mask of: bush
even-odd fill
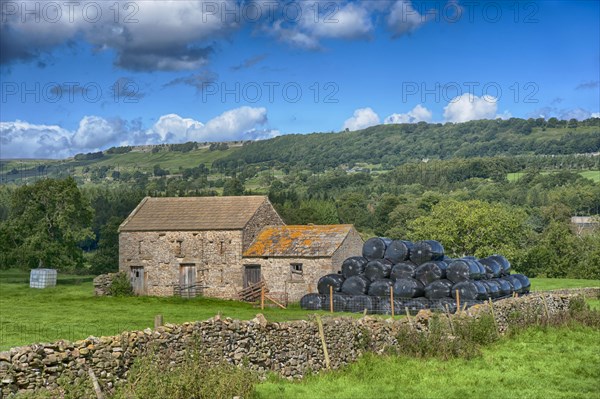
[[[249,370],[225,363],[211,364],[196,350],[186,351],[185,359],[180,364],[173,366],[168,355],[149,354],[138,359],[131,370],[126,384],[118,388],[112,399],[135,399],[160,398],[183,399],[230,399],[237,396],[246,398],[253,394],[258,378]]]
[[[120,272],[115,274],[115,275],[110,286],[109,292],[111,296],[129,296],[133,295],[133,290],[127,275],[122,272]]]

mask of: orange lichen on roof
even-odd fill
[[[331,256],[337,250],[352,228],[352,225],[293,225],[291,226],[269,226],[264,228],[259,234],[251,245],[244,253],[244,257],[291,257],[295,256],[306,257],[312,257]]]

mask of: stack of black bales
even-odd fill
[[[511,266],[509,261],[501,255],[493,255],[485,258],[465,257],[456,260],[445,256],[443,246],[439,242],[432,240],[414,242],[377,237],[366,240],[363,246],[362,256],[349,257],[343,262],[341,273],[324,275],[318,282],[318,294],[307,294],[301,300],[301,307],[310,310],[330,310],[332,304],[334,311],[361,312],[391,314],[392,301],[390,297],[393,291],[395,312],[400,313],[407,309],[413,313],[421,309],[456,310],[457,296],[461,304],[471,305],[489,299],[498,299],[510,296],[514,293],[523,294],[529,292],[530,283],[526,276],[519,274],[511,274]]]

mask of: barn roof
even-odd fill
[[[118,231],[186,231],[209,230],[238,230],[243,228],[252,217],[261,205],[268,201],[266,196],[228,196],[224,197],[166,197],[156,198],[146,197],[121,225]]]
[[[261,231],[247,250],[242,254],[245,257],[329,257],[333,255],[353,228],[353,225],[289,225],[285,226],[267,226]]]

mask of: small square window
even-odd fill
[[[303,274],[303,264],[301,263],[291,263],[291,270],[292,274],[296,274],[301,275]]]

